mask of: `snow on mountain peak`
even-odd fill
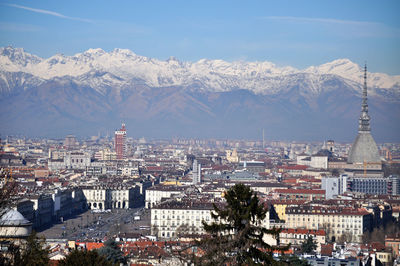
[[[58,54],[46,59],[41,58],[27,53],[21,48],[4,47],[0,49],[0,70],[12,72],[25,72],[43,79],[50,79],[63,76],[80,77],[90,72],[107,72],[113,75],[107,78],[107,83],[111,84],[112,79],[122,79],[126,81],[134,79],[140,79],[144,81],[150,86],[156,87],[165,86],[184,86],[188,87],[198,83],[204,89],[219,91],[224,91],[236,88],[248,89],[257,93],[264,93],[277,90],[278,87],[284,86],[285,81],[292,79],[291,75],[306,75],[312,86],[316,91],[320,90],[317,85],[321,76],[326,74],[335,75],[348,80],[353,84],[362,84],[363,68],[348,59],[339,59],[317,66],[312,66],[302,71],[289,66],[279,67],[269,61],[259,62],[253,62],[239,61],[229,62],[221,60],[202,59],[196,62],[181,62],[176,57],[171,57],[165,61],[138,55],[128,49],[115,49],[109,53],[99,48],[92,49],[70,56]],[[395,86],[400,86],[400,76],[390,76],[380,73],[368,73],[368,87],[375,88],[391,88]],[[115,85],[122,84],[120,80],[115,80]],[[83,78],[78,80],[85,82]],[[99,77],[96,82],[100,83]]]

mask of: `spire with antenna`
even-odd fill
[[[367,66],[365,63],[364,72],[364,82],[362,98],[362,103],[361,114],[359,120],[359,132],[370,132],[370,118],[368,114],[367,92]]]

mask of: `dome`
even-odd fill
[[[381,160],[377,146],[370,132],[359,132],[352,146],[348,159],[348,163],[381,163]]]
[[[0,225],[4,226],[13,225],[26,225],[30,224],[30,221],[28,220],[19,212],[16,210],[12,209],[8,211],[1,217],[0,221]]]

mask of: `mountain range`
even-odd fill
[[[0,135],[19,134],[28,136],[61,137],[71,133],[80,136],[97,135],[98,131],[111,133],[123,122],[127,124],[128,136],[158,138],[180,137],[261,139],[262,128],[268,140],[314,140],[335,139],[339,141],[352,141],[357,133],[357,125],[361,107],[361,96],[363,80],[363,68],[347,59],[339,59],[322,65],[299,69],[292,67],[279,67],[270,62],[251,62],[241,61],[231,62],[203,59],[196,62],[182,62],[172,56],[165,61],[138,55],[127,49],[116,49],[110,52],[99,49],[90,49],[72,56],[57,55],[44,59],[26,52],[22,48],[4,47],[0,49]],[[392,76],[382,73],[368,73],[368,88],[372,133],[378,141],[400,141],[400,76]]]

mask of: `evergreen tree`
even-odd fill
[[[76,265],[85,266],[111,266],[114,265],[103,256],[99,255],[99,253],[95,250],[88,251],[86,250],[73,250],[70,254],[60,261],[58,265],[61,266],[78,266]]]
[[[284,264],[282,265],[295,266],[306,266],[310,265],[306,259],[302,259],[294,255],[285,255],[280,257],[280,261]]]
[[[26,266],[24,265],[37,266],[48,265],[49,259],[48,254],[49,256],[49,249],[44,247],[45,243],[45,239],[38,237],[34,230],[29,236],[26,243],[25,247],[20,248],[21,256],[15,259],[15,265],[21,265]]]
[[[304,255],[304,253],[309,254],[313,254],[317,247],[317,245],[312,236],[310,234],[307,239],[301,244],[301,251]]]
[[[108,260],[113,263],[126,263],[126,258],[125,258],[123,253],[115,240],[111,239],[108,239],[105,243],[104,247],[103,247],[99,249],[99,254],[103,256]]]
[[[214,210],[211,215],[214,221],[210,225],[203,221],[203,226],[209,237],[199,242],[198,244],[205,254],[199,258],[198,263],[204,265],[223,265],[227,264],[234,265],[272,265],[279,264],[272,258],[272,253],[274,249],[285,250],[282,248],[274,247],[264,242],[263,237],[268,234],[272,235],[277,238],[280,230],[274,229],[269,230],[261,226],[262,221],[266,218],[267,209],[259,201],[257,195],[248,187],[242,184],[237,184],[227,191],[225,195],[226,205],[222,208],[214,205]]]

